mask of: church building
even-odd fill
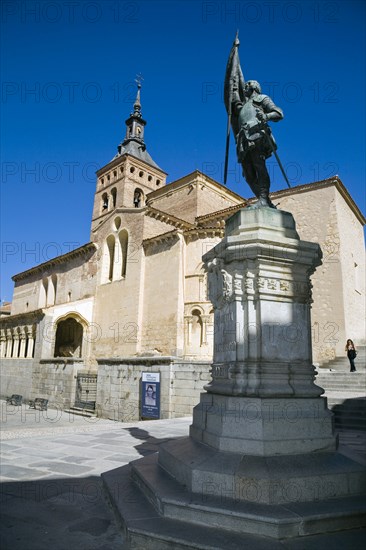
[[[226,219],[239,209],[247,207],[251,202],[197,170],[170,183],[166,182],[167,175],[151,158],[145,144],[145,121],[142,116],[139,87],[131,116],[126,120],[126,134],[113,159],[97,172],[96,187],[89,242],[79,248],[13,276],[15,285],[10,315],[0,317],[1,395],[21,394],[25,401],[39,397],[48,399],[51,406],[67,409],[74,407],[93,410],[100,416],[126,421],[138,420],[141,416],[141,381],[143,373],[158,373],[160,377],[160,418],[168,418],[189,415],[208,381],[213,350],[213,308],[208,298],[206,275],[201,257],[224,237]],[[279,208],[293,213],[301,239],[318,242],[323,252],[323,263],[312,277],[313,293],[312,315],[313,359],[318,365],[343,353],[347,336],[360,344],[364,338],[365,300],[365,255],[363,233],[365,219],[337,175],[328,179],[272,193],[271,200]],[[296,327],[288,326],[288,338],[296,338]],[[269,280],[265,284],[272,285],[278,282]]]

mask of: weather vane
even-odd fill
[[[142,82],[144,79],[140,72],[139,74],[136,75],[135,81],[137,84],[138,88],[141,88],[142,84]]]

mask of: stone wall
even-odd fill
[[[1,361],[1,383],[0,387],[1,391],[1,398],[9,397],[13,394],[18,394],[22,395],[24,400],[28,400],[32,398],[32,382],[33,378],[32,374],[33,368],[33,359],[22,359],[8,358],[10,359],[3,358]]]
[[[356,345],[365,344],[366,297],[365,249],[364,244],[364,228],[358,221],[339,193],[336,202],[339,222],[339,233],[340,237],[339,248],[339,256],[341,264],[343,285],[344,285],[344,317],[345,317],[343,338],[337,348],[337,355],[343,355],[346,339],[350,338],[354,341]]]
[[[184,272],[183,257],[184,241],[179,232],[175,237],[167,241],[156,243],[151,243],[146,250],[145,263],[144,296],[143,307],[140,318],[142,326],[141,335],[141,352],[151,352],[155,350],[163,355],[181,356],[183,354],[184,340],[183,320],[184,314]]]
[[[74,405],[75,401],[76,383],[76,378],[78,373],[84,370],[83,359],[67,358],[56,358],[54,359],[45,359],[34,363],[33,370],[31,398],[39,397],[48,399],[50,405],[59,408],[64,409]]]
[[[171,391],[171,407],[170,418],[178,418],[183,416],[192,415],[193,407],[199,403],[200,395],[204,390],[204,385],[211,381],[210,371],[212,364],[210,361],[199,361],[195,362],[181,361],[175,361],[172,366]]]
[[[82,359],[65,358],[41,360],[27,359],[2,359],[1,364],[1,398],[8,397],[13,394],[20,394],[26,402],[37,397],[48,399],[50,407],[64,409],[74,405],[76,388],[76,378],[78,373],[84,372],[85,368]]]
[[[297,229],[301,239],[319,243],[323,253],[322,264],[311,278],[313,286],[313,300],[311,316],[313,351],[313,361],[321,363],[344,353],[346,333],[360,337],[360,320],[365,318],[365,295],[364,286],[357,298],[355,294],[354,256],[360,259],[359,273],[364,270],[364,254],[362,226],[338,190],[336,186],[330,185],[322,188],[316,187],[312,190],[308,187],[302,192],[277,198],[275,193],[273,199],[278,208],[292,213],[295,219]],[[352,308],[358,315],[347,314]]]
[[[126,358],[104,359],[98,360],[97,412],[100,417],[129,422],[139,420],[141,403],[140,390],[142,372],[159,372],[161,388],[160,398],[162,419],[190,416],[193,408],[199,401],[200,394],[203,390],[203,386],[209,381],[210,362],[204,362],[191,363],[176,360],[172,357],[143,357],[139,358]]]

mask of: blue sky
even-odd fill
[[[11,300],[13,286],[11,276],[89,241],[91,216],[95,187],[95,171],[110,161],[125,133],[124,122],[131,110],[135,94],[134,78],[137,73],[143,74],[142,104],[143,116],[148,122],[145,135],[148,150],[157,164],[168,173],[169,183],[197,168],[221,182],[225,148],[226,114],[222,98],[223,81],[227,59],[237,28],[241,40],[240,57],[245,79],[257,79],[285,113],[284,121],[271,125],[279,147],[278,152],[293,186],[338,175],[365,214],[365,2],[352,0],[310,1],[197,1],[37,0],[3,0],[1,7],[2,38],[1,139],[2,177],[1,182],[2,300]],[[247,198],[252,195],[242,176],[235,158],[234,142],[231,138],[228,187]],[[272,191],[287,187],[275,162],[271,159]]]

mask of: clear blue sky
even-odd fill
[[[45,0],[3,0],[1,6],[2,35],[1,144],[2,170],[1,193],[2,286],[1,300],[11,300],[13,286],[11,276],[89,241],[90,223],[95,187],[95,170],[110,161],[125,133],[124,122],[131,110],[135,94],[134,79],[137,72],[143,74],[142,105],[144,118],[148,121],[145,136],[148,150],[158,165],[168,173],[170,182],[198,168],[221,182],[225,143],[226,114],[222,99],[223,80],[227,58],[237,29],[241,40],[240,57],[245,79],[257,79],[285,113],[284,121],[272,126],[279,148],[278,152],[294,186],[338,175],[365,214],[365,2],[352,0],[236,1],[189,1]],[[232,138],[229,187],[247,198],[251,195],[236,163]],[[272,191],[286,187],[278,168],[271,159]]]

